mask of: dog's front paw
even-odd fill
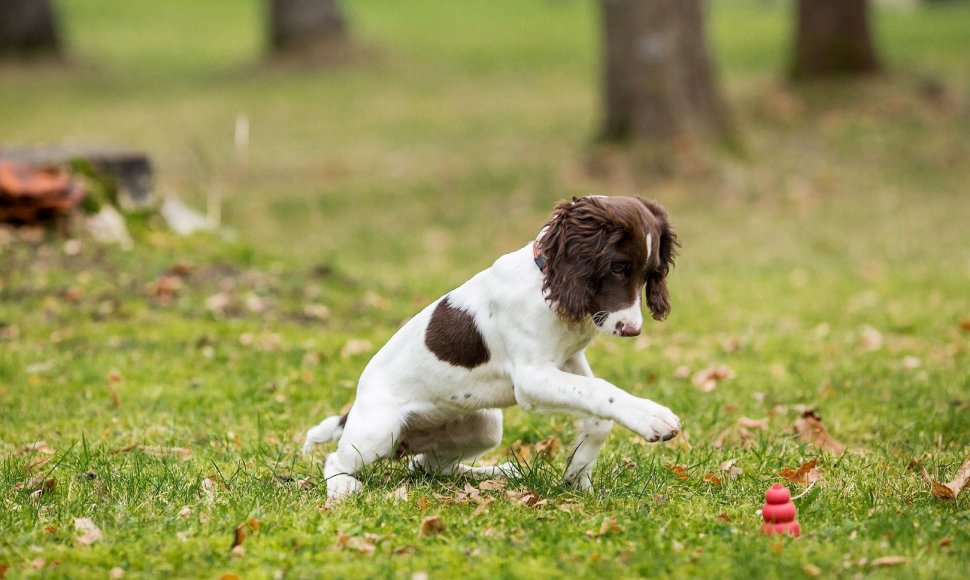
[[[633,410],[634,420],[626,426],[643,437],[650,442],[667,441],[675,437],[681,430],[681,424],[679,419],[669,408],[651,402],[640,408]]]

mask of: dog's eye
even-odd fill
[[[611,271],[615,274],[622,275],[626,274],[629,268],[629,264],[622,262],[615,262],[611,264]]]

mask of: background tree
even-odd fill
[[[798,0],[795,56],[791,75],[798,79],[864,74],[878,71],[880,67],[875,51],[870,30],[868,0]]]
[[[54,12],[50,0],[0,0],[0,55],[59,54],[61,45]]]
[[[667,141],[673,139],[703,137],[719,138],[728,136],[729,128],[727,110],[716,83],[706,44],[702,0],[601,0],[604,29],[604,90],[605,114],[601,135],[607,140]]]
[[[273,53],[279,55],[303,55],[325,57],[330,56],[344,49],[348,41],[346,20],[337,0],[270,0],[270,40]]]

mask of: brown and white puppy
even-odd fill
[[[680,431],[680,421],[667,407],[633,395],[593,375],[583,353],[596,332],[631,337],[642,332],[641,295],[656,320],[663,320],[671,310],[666,279],[679,244],[664,210],[656,203],[637,198],[590,196],[558,204],[536,240],[509,254],[424,309],[401,328],[371,360],[361,375],[354,405],[348,415],[330,417],[308,431],[304,451],[318,443],[339,438],[338,449],[327,457],[324,470],[331,498],[361,489],[355,476],[365,464],[404,453],[412,456],[412,467],[429,472],[489,477],[512,471],[514,466],[472,467],[467,464],[502,442],[502,408],[516,404],[528,409],[574,413],[584,417],[565,475],[567,483],[590,490],[593,464],[615,421],[651,441],[669,440]]]

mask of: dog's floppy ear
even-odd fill
[[[639,199],[647,208],[656,219],[660,238],[658,246],[659,260],[659,267],[648,275],[645,288],[645,300],[655,320],[662,321],[668,316],[671,308],[668,288],[666,279],[670,269],[674,264],[677,249],[680,245],[676,235],[670,224],[665,210],[655,202]]]
[[[597,200],[589,198],[573,198],[573,202],[562,202],[557,205],[544,227],[539,241],[540,252],[545,260],[543,290],[546,300],[552,304],[557,315],[565,321],[576,323],[582,321],[589,311],[598,283],[610,266],[610,249],[622,233],[610,227],[605,208]]]

